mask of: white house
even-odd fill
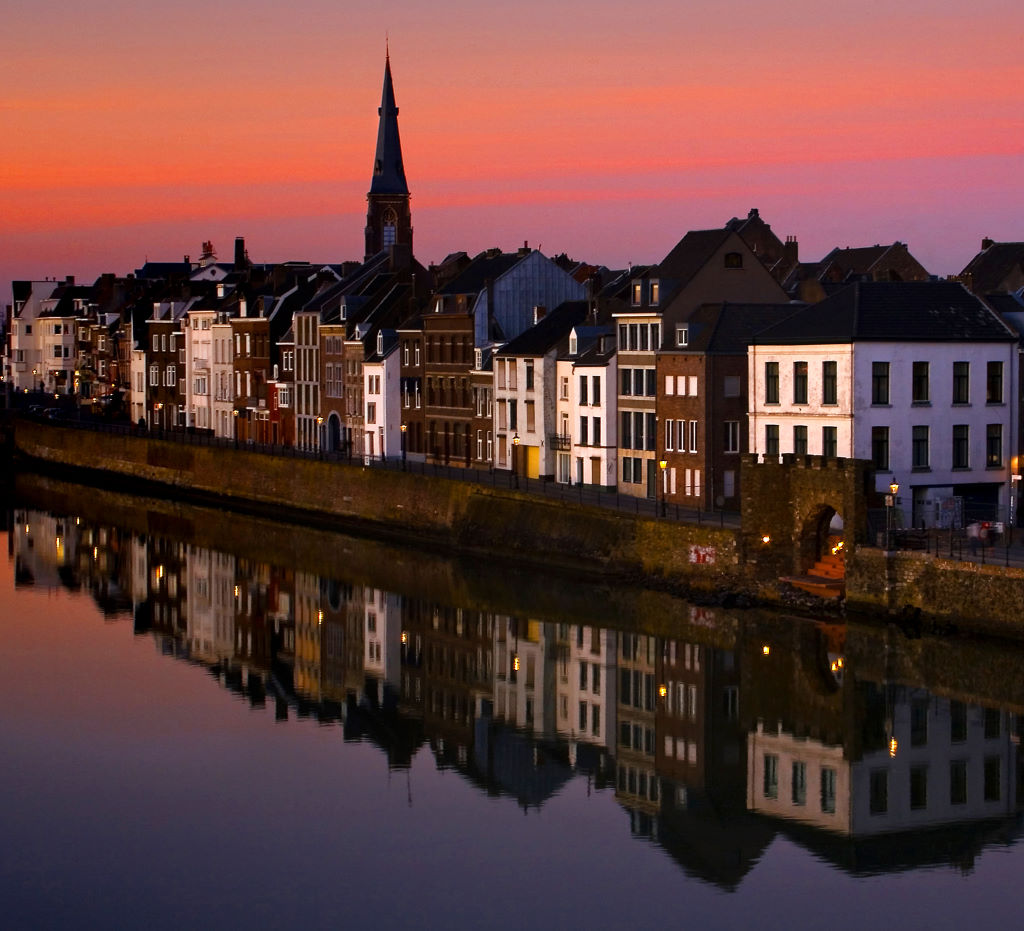
[[[557,461],[555,477],[558,482],[615,487],[617,474],[617,359],[613,326],[576,326],[570,334],[567,351],[560,356],[557,365]]]
[[[749,450],[764,455],[804,454],[872,460],[876,470],[876,490],[886,494],[892,481],[900,487],[896,502],[905,522],[920,526],[962,525],[964,518],[1004,519],[1007,505],[1011,461],[1016,447],[1017,336],[979,299],[952,281],[858,282],[816,305],[809,305],[754,338],[748,350],[749,402]]]

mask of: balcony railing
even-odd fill
[[[571,448],[571,436],[564,434],[550,434],[548,438],[550,448],[557,451],[569,451]]]

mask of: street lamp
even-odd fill
[[[234,445],[235,449],[238,449],[238,420],[239,412],[237,408],[232,411],[234,427]]]
[[[406,471],[407,465],[407,424],[403,422],[400,426],[401,438],[402,467],[403,471]]]
[[[518,460],[518,450],[520,443],[520,438],[517,431],[513,437],[512,441],[513,447],[513,469],[515,481],[515,487],[519,489]]]
[[[320,458],[323,459],[323,448],[324,444],[323,439],[323,426],[324,420],[322,416],[317,416],[317,445]]]
[[[658,464],[659,466],[661,477],[661,516],[666,517],[666,472],[668,463],[666,459],[661,459]]]
[[[892,549],[892,541],[895,522],[895,510],[899,484],[894,480],[889,484],[890,494],[886,496],[887,518],[887,522],[886,547],[887,551]]]

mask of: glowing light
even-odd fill
[[[519,671],[520,667],[520,659],[518,654],[514,654],[513,659],[513,671]]]
[[[762,651],[763,655],[767,656],[770,655],[770,648],[768,644],[762,646]]]
[[[401,635],[401,644],[408,644],[408,632],[403,631]]]
[[[318,614],[318,625],[322,625],[323,621],[323,611],[319,609]]]
[[[668,690],[666,685],[663,684],[659,686],[659,696],[664,699],[667,695]]]
[[[896,755],[898,747],[898,742],[894,735],[889,742],[889,754],[891,758],[894,758]]]
[[[761,537],[762,544],[767,545],[771,542],[771,535],[766,534]]]

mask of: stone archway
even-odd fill
[[[841,528],[833,526],[837,517],[842,524],[842,517],[835,507],[825,502],[812,506],[810,515],[799,525],[795,527],[796,537],[797,565],[796,570],[801,573],[805,573],[824,557],[831,554],[838,542],[845,550],[845,525]]]

